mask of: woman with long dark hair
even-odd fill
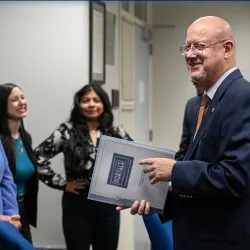
[[[62,206],[63,212],[63,230],[67,247],[67,250],[89,250],[91,244],[94,250],[116,250],[118,244],[120,216],[114,205],[104,203],[87,199],[89,188],[97,151],[100,135],[104,134],[109,136],[131,140],[131,139],[121,126],[113,127],[113,117],[111,105],[107,94],[99,84],[87,84],[74,95],[74,105],[70,117],[69,122],[63,123],[43,142],[35,149],[40,179],[49,186],[54,188],[63,190]],[[64,163],[66,176],[66,180],[60,175],[54,172],[50,166],[50,159],[60,153],[64,153]]]
[[[37,211],[37,203],[38,181],[35,160],[33,156],[33,151],[31,145],[31,137],[24,127],[23,120],[27,114],[27,102],[20,87],[11,83],[8,83],[0,85],[0,134],[4,150],[8,160],[9,166],[13,176],[16,185],[17,199],[19,209],[19,213],[21,217],[21,225],[22,223],[21,231],[22,235],[30,242],[32,241],[30,230],[30,225],[36,227]]]

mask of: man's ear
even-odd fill
[[[234,45],[233,41],[229,40],[227,40],[226,42],[225,40],[224,47],[225,51],[224,58],[227,59],[232,55],[234,47]]]

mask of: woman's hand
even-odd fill
[[[88,181],[81,179],[78,180],[68,181],[66,187],[66,192],[70,192],[78,195],[80,194],[79,191],[79,190],[83,190],[89,183]]]
[[[0,220],[4,220],[9,222],[10,223],[18,229],[20,230],[21,228],[20,216],[18,215],[7,216],[5,215],[0,215]]]
[[[20,216],[18,215],[13,215],[12,214],[11,219],[9,222],[15,226],[16,228],[20,230],[21,228]]]

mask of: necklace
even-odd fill
[[[23,153],[24,151],[23,143],[22,142],[21,138],[20,137],[15,141],[16,143],[15,144],[16,148],[16,152],[19,153]]]

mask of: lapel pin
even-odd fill
[[[214,112],[215,108],[214,109],[213,107],[212,112]]]

